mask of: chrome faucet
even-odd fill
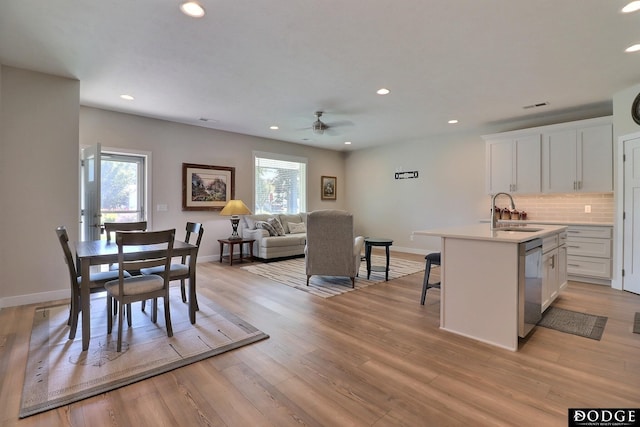
[[[504,192],[500,192],[493,195],[493,196],[491,200],[491,230],[493,230],[497,228],[497,219],[495,215],[495,201],[497,197],[497,196],[502,194],[508,196],[510,200],[510,206],[511,210],[515,210],[515,205],[512,196],[509,194]]]

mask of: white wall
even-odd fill
[[[346,161],[348,202],[347,209],[354,213],[359,233],[366,236],[386,237],[394,239],[393,249],[417,253],[426,253],[440,248],[439,238],[417,237],[411,240],[411,231],[472,223],[488,216],[490,201],[485,192],[484,161],[485,145],[480,133],[474,134],[444,136],[418,142],[390,145],[348,153]],[[419,172],[419,178],[395,180],[394,175],[396,171],[415,171]]]
[[[640,84],[635,85],[613,94],[613,109],[614,141],[617,141],[618,137],[640,131],[640,125],[634,122],[631,116],[631,107],[635,98],[640,92]]]
[[[78,209],[78,145],[79,81],[4,66],[0,66],[0,106],[0,195],[1,205],[0,224],[2,237],[0,259],[0,307],[61,298],[69,295],[69,279],[55,231],[56,225],[67,225],[72,240],[77,240]]]
[[[308,158],[308,203],[307,210],[331,208],[344,209],[348,195],[345,186],[344,160],[342,153],[278,141],[237,134],[86,107],[80,107],[80,145],[91,145],[99,142],[103,147],[140,150],[152,152],[152,194],[149,220],[153,229],[176,228],[178,236],[182,236],[187,221],[204,223],[205,231],[198,261],[217,260],[219,256],[219,245],[216,239],[228,237],[231,233],[230,218],[218,216],[218,212],[204,211],[182,211],[182,163],[191,163],[231,167],[235,167],[235,198],[241,199],[251,208],[253,204],[253,150],[304,157]],[[336,176],[338,183],[338,197],[336,201],[320,201],[320,179],[322,175]],[[168,211],[157,212],[157,204],[167,204]]]
[[[616,208],[616,216],[614,226],[614,235],[612,287],[618,289],[622,289],[622,277],[621,273],[623,266],[623,237],[624,231],[623,227],[622,214],[624,207],[623,193],[624,187],[623,188],[622,143],[624,135],[637,134],[640,130],[640,126],[631,118],[631,107],[635,98],[640,92],[640,84],[638,84],[618,92],[613,95],[613,99],[614,149],[614,197]]]

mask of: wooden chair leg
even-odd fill
[[[127,304],[126,307],[127,313],[127,321],[128,327],[131,327],[132,325],[132,309],[131,304]]]
[[[157,298],[154,298],[153,301],[152,311],[151,320],[154,323],[158,322],[157,321]]]
[[[355,288],[355,277],[352,277],[350,278],[352,283],[352,288]]]
[[[124,308],[123,304],[120,304],[120,308],[118,311],[118,331],[117,348],[117,352],[121,352],[122,346],[122,340],[123,324],[124,320],[123,315]]]
[[[73,298],[72,298],[69,317],[68,323],[70,327],[69,335],[69,339],[72,340],[74,339],[76,334],[79,315],[79,301],[73,301]]]
[[[421,305],[425,305],[426,296],[428,287],[429,287],[428,283],[430,274],[431,266],[431,262],[432,261],[428,260],[426,262],[424,280],[423,278],[423,283],[421,299]]]
[[[170,315],[170,303],[168,295],[167,295],[162,299],[164,300],[165,322],[168,337],[172,337],[173,333]]]
[[[187,301],[185,289],[185,279],[182,279],[181,282],[181,294],[183,303],[186,303]]]
[[[113,317],[115,313],[113,312],[115,311],[112,306],[113,306],[113,299],[111,296],[107,296],[107,333],[111,335],[113,323]]]

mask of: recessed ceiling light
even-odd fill
[[[385,88],[379,88],[376,93],[380,95],[386,95],[390,93],[390,90]]]
[[[131,101],[135,99],[134,97],[128,94],[124,94],[120,95],[120,97],[121,99]]]
[[[456,119],[451,119],[453,120],[449,120],[448,123],[451,124],[457,124],[458,122],[458,120]]]
[[[346,145],[350,145],[353,143],[350,141],[345,141],[344,144]]]
[[[280,128],[276,125],[273,125],[269,127],[271,128],[269,129],[273,130],[277,130]]]
[[[205,15],[205,10],[201,5],[194,1],[189,1],[181,4],[180,9],[184,14],[195,18],[199,18]]]
[[[633,1],[629,3],[624,7],[620,10],[624,13],[629,13],[634,12],[640,10],[640,1]]]
[[[640,44],[636,44],[631,46],[626,49],[625,48],[625,52],[630,53],[640,51]]]

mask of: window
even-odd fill
[[[145,156],[109,153],[103,151],[101,155],[101,206],[102,222],[133,222],[145,220]]]
[[[303,158],[260,152],[254,152],[254,213],[297,213],[306,211],[306,171],[307,159]]]

